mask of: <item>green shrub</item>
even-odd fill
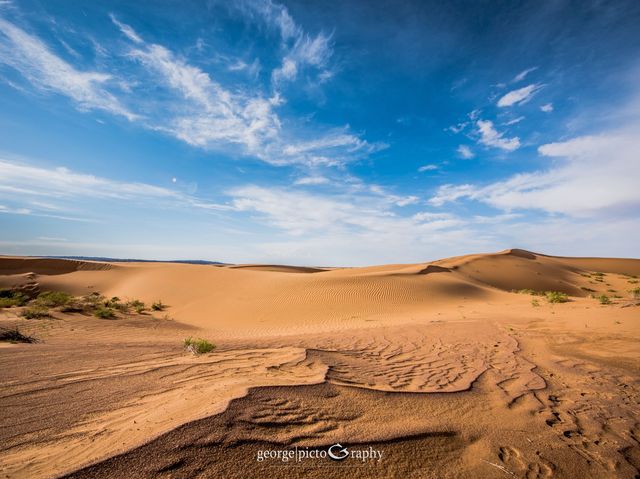
[[[533,307],[539,307],[540,305],[539,301],[535,298],[531,300],[531,303]]]
[[[22,316],[27,319],[37,319],[51,317],[47,308],[41,305],[36,305],[25,309],[21,313]]]
[[[0,292],[0,308],[18,306],[23,306],[30,300],[27,296],[21,292],[10,289],[2,289]]]
[[[144,312],[146,308],[145,303],[137,299],[127,301],[127,305],[132,308],[136,311],[136,313],[140,314]]]
[[[628,283],[633,284],[638,284],[639,281],[634,279],[632,280],[628,280]]]
[[[87,303],[95,304],[100,303],[104,303],[106,300],[106,298],[98,292],[92,292],[82,297],[82,300]]]
[[[600,272],[594,272],[593,275],[597,277],[604,277],[605,275],[604,273]]]
[[[564,303],[569,301],[568,296],[566,293],[555,291],[546,291],[545,294],[547,301],[551,303]]]
[[[55,307],[64,306],[71,302],[74,298],[69,294],[64,292],[56,291],[47,291],[39,294],[36,300],[36,304],[46,307]]]
[[[102,319],[114,319],[115,317],[115,313],[113,309],[106,306],[99,306],[95,309],[94,314],[95,316]]]
[[[629,291],[629,292],[635,300],[636,299],[640,299],[640,287],[637,287],[633,289]]]
[[[129,307],[128,303],[121,302],[120,300],[121,299],[116,296],[115,296],[110,299],[103,304],[108,308],[111,308],[119,311],[123,313],[127,313],[129,311]]]
[[[610,298],[607,295],[603,294],[597,297],[597,298],[600,303],[600,304],[605,305],[613,304]]]
[[[165,305],[159,300],[155,302],[153,302],[151,307],[153,311],[161,311],[165,309],[166,305]]]
[[[195,339],[189,337],[184,340],[184,346],[186,350],[191,352],[196,355],[211,352],[216,346],[203,338]]]
[[[581,287],[582,290],[586,292],[591,293],[596,292],[596,290],[586,287]]]

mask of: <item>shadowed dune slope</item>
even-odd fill
[[[107,263],[88,261],[46,258],[24,257],[12,257],[0,256],[0,274],[5,275],[32,273],[47,275],[54,275],[65,274],[77,271],[101,271],[116,268],[117,266]]]

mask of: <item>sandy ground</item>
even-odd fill
[[[640,272],[640,259],[553,258],[516,249],[495,254],[471,255],[422,264],[333,269],[259,265],[220,266],[155,263],[101,263],[47,259],[0,257],[0,288],[31,283],[41,290],[62,290],[78,296],[97,291],[109,297],[138,298],[148,303],[160,299],[170,307],[165,311],[105,320],[86,315],[55,312],[53,319],[22,319],[19,308],[0,309],[0,327],[16,327],[42,340],[35,344],[0,344],[0,478],[249,477],[487,477],[636,478],[640,473],[640,308],[629,294]],[[326,448],[337,443],[356,449],[373,448],[384,453],[380,461],[307,460],[300,463],[256,459],[262,449]],[[188,336],[207,338],[218,345],[214,352],[196,357],[182,349],[182,339]],[[542,297],[511,292],[526,288],[567,292],[571,297],[568,303],[550,304]],[[602,305],[589,294],[612,296],[614,304]]]

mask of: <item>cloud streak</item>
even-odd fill
[[[489,120],[478,120],[476,123],[479,135],[480,135],[479,142],[483,145],[500,149],[510,152],[520,148],[520,141],[518,137],[509,138],[505,138],[503,133],[498,132],[495,128],[493,122]]]
[[[530,84],[530,85],[511,91],[506,94],[499,99],[497,103],[497,107],[509,107],[515,105],[520,105],[525,103],[529,101],[537,91],[538,91],[544,86],[539,84]]]
[[[504,211],[521,210],[538,210],[553,214],[563,214],[578,217],[590,217],[606,215],[627,216],[640,210],[640,191],[637,187],[634,175],[630,174],[630,165],[637,164],[640,141],[632,129],[621,131],[616,131],[594,136],[583,136],[560,142],[541,145],[538,150],[541,156],[561,161],[547,170],[516,174],[505,180],[481,186],[471,184],[442,186],[428,202],[437,207],[449,202],[465,199],[482,202]]]
[[[50,48],[38,38],[0,17],[0,62],[6,64],[19,72],[36,88],[42,91],[50,91],[67,96],[72,99],[79,110],[101,110],[134,121],[140,119],[140,115],[134,113],[122,104],[106,87],[112,79],[111,75],[94,71],[82,71],[75,68],[70,64],[52,52]]]

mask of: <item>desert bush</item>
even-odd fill
[[[101,308],[105,308],[108,302],[104,296],[97,292],[93,292],[82,297],[80,300],[79,304],[84,312],[88,314],[94,313],[96,309]]]
[[[531,300],[531,303],[533,307],[539,307],[540,305],[539,301],[535,298]]]
[[[189,337],[184,340],[184,346],[186,350],[191,352],[196,355],[211,352],[215,347],[215,345],[208,341],[202,338],[196,339]]]
[[[50,317],[50,314],[47,308],[41,305],[34,305],[23,310],[21,313],[22,316],[27,319],[39,319],[43,318]]]
[[[564,303],[569,301],[568,296],[566,293],[555,291],[546,291],[545,294],[547,301],[551,303]]]
[[[595,292],[596,290],[586,287],[581,287],[582,290],[586,292],[591,293]]]
[[[635,289],[629,290],[629,292],[634,299],[640,299],[640,287],[636,287]]]
[[[638,280],[632,279],[633,280],[628,280],[628,283],[633,284],[638,284]]]
[[[594,272],[593,275],[597,277],[604,277],[605,275],[604,273],[600,272]]]
[[[8,289],[0,290],[0,308],[10,307],[17,306],[24,306],[29,300],[29,298],[21,292]]]
[[[17,327],[14,329],[0,328],[0,341],[7,341],[11,343],[34,343],[38,341],[35,337],[29,336],[24,334],[20,332]]]
[[[522,289],[515,291],[515,292],[519,294],[525,294],[537,296],[541,296],[545,293],[537,291],[529,288],[524,288],[526,289]]]
[[[115,313],[113,309],[109,307],[105,306],[99,306],[95,308],[94,314],[95,316],[102,319],[114,319],[115,317]]]
[[[59,291],[46,291],[39,294],[35,301],[39,305],[46,307],[54,307],[65,306],[73,300],[73,296],[67,293]]]
[[[145,303],[137,299],[127,301],[127,305],[132,308],[139,314],[143,313],[145,311],[146,307]]]
[[[153,311],[161,311],[165,309],[166,305],[165,305],[159,300],[155,302],[153,302],[151,307]]]
[[[104,303],[107,308],[111,308],[119,311],[123,313],[127,313],[129,310],[129,304],[124,302],[119,301],[121,299],[116,296],[113,297]]]
[[[610,298],[607,295],[603,294],[597,297],[597,298],[600,303],[600,304],[605,305],[613,304]]]

